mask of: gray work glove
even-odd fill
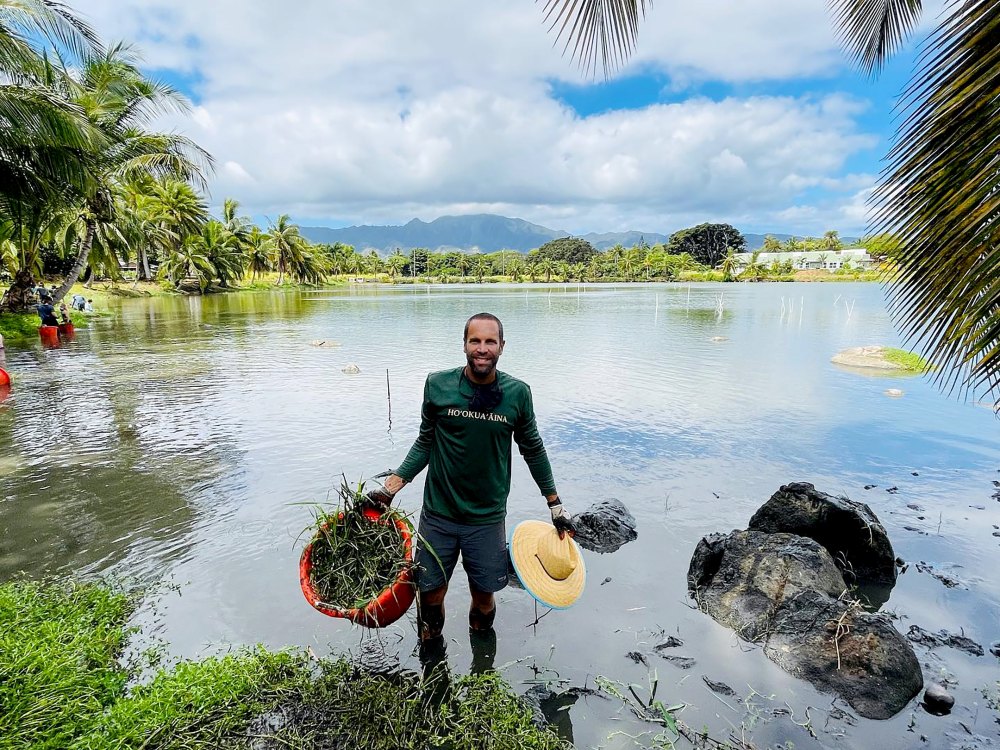
[[[575,535],[575,526],[571,516],[567,514],[562,504],[560,499],[557,498],[556,503],[548,505],[550,511],[552,522],[559,534],[562,539],[567,532],[571,537]]]

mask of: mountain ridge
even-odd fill
[[[300,233],[311,242],[333,244],[337,242],[354,246],[360,253],[374,249],[381,254],[389,254],[398,249],[405,252],[415,248],[425,248],[432,251],[494,252],[502,250],[530,251],[554,239],[571,236],[581,237],[602,251],[619,244],[629,248],[643,240],[650,245],[668,242],[669,234],[632,230],[620,232],[594,232],[578,235],[562,230],[550,228],[521,219],[493,214],[473,214],[469,215],[445,215],[428,222],[415,218],[402,225],[357,225],[339,228],[300,226]],[[764,234],[744,233],[748,249],[757,249],[763,245]],[[794,235],[781,233],[770,233],[781,241]]]

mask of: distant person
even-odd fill
[[[91,299],[87,299],[85,304],[84,311],[88,313],[94,313],[93,300]]]
[[[71,323],[70,318],[68,314],[68,310],[65,303],[61,303],[59,307],[59,311],[60,315],[61,323],[66,324]]]
[[[86,300],[84,296],[80,294],[74,294],[72,298],[72,308],[79,311],[85,311],[85,306]]]
[[[50,298],[47,294],[41,298],[41,302],[36,306],[36,310],[41,320],[41,325],[46,326],[58,326],[59,322],[55,315],[55,311]]]
[[[48,292],[44,286],[45,285],[40,283],[33,291],[37,298],[40,305],[46,296],[48,296]]]

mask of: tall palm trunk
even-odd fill
[[[58,304],[65,296],[71,287],[76,283],[87,264],[96,231],[96,223],[92,218],[85,221],[86,231],[75,262],[61,285],[53,295],[52,305]]]
[[[140,243],[137,249],[136,281],[142,280],[145,281],[151,280],[152,276],[148,261],[148,256],[146,248],[144,244]]]

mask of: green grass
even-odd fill
[[[33,311],[22,313],[0,313],[0,333],[4,338],[5,343],[23,344],[39,339],[38,327],[40,326],[40,319],[37,313]],[[89,324],[89,316],[78,311],[70,311],[70,318],[75,328],[86,328]]]
[[[37,314],[33,313],[0,313],[0,332],[3,336],[5,341],[17,343],[27,341],[33,338],[37,339],[40,320]]]
[[[897,366],[901,370],[916,372],[924,372],[932,368],[928,362],[922,357],[915,353],[896,348],[885,347],[883,353],[885,360]]]
[[[133,632],[126,625],[137,601],[97,584],[13,582],[0,585],[0,750],[167,750],[204,749],[261,750],[363,747],[376,750],[446,747],[455,750],[498,750],[515,747],[530,750],[559,750],[568,747],[552,732],[534,727],[529,710],[497,674],[452,677],[441,668],[427,684],[415,673],[372,674],[342,659],[314,661],[300,652],[270,652],[260,647],[158,670],[147,683],[129,687],[134,669],[118,660]],[[286,718],[272,729],[261,718],[272,711]]]

